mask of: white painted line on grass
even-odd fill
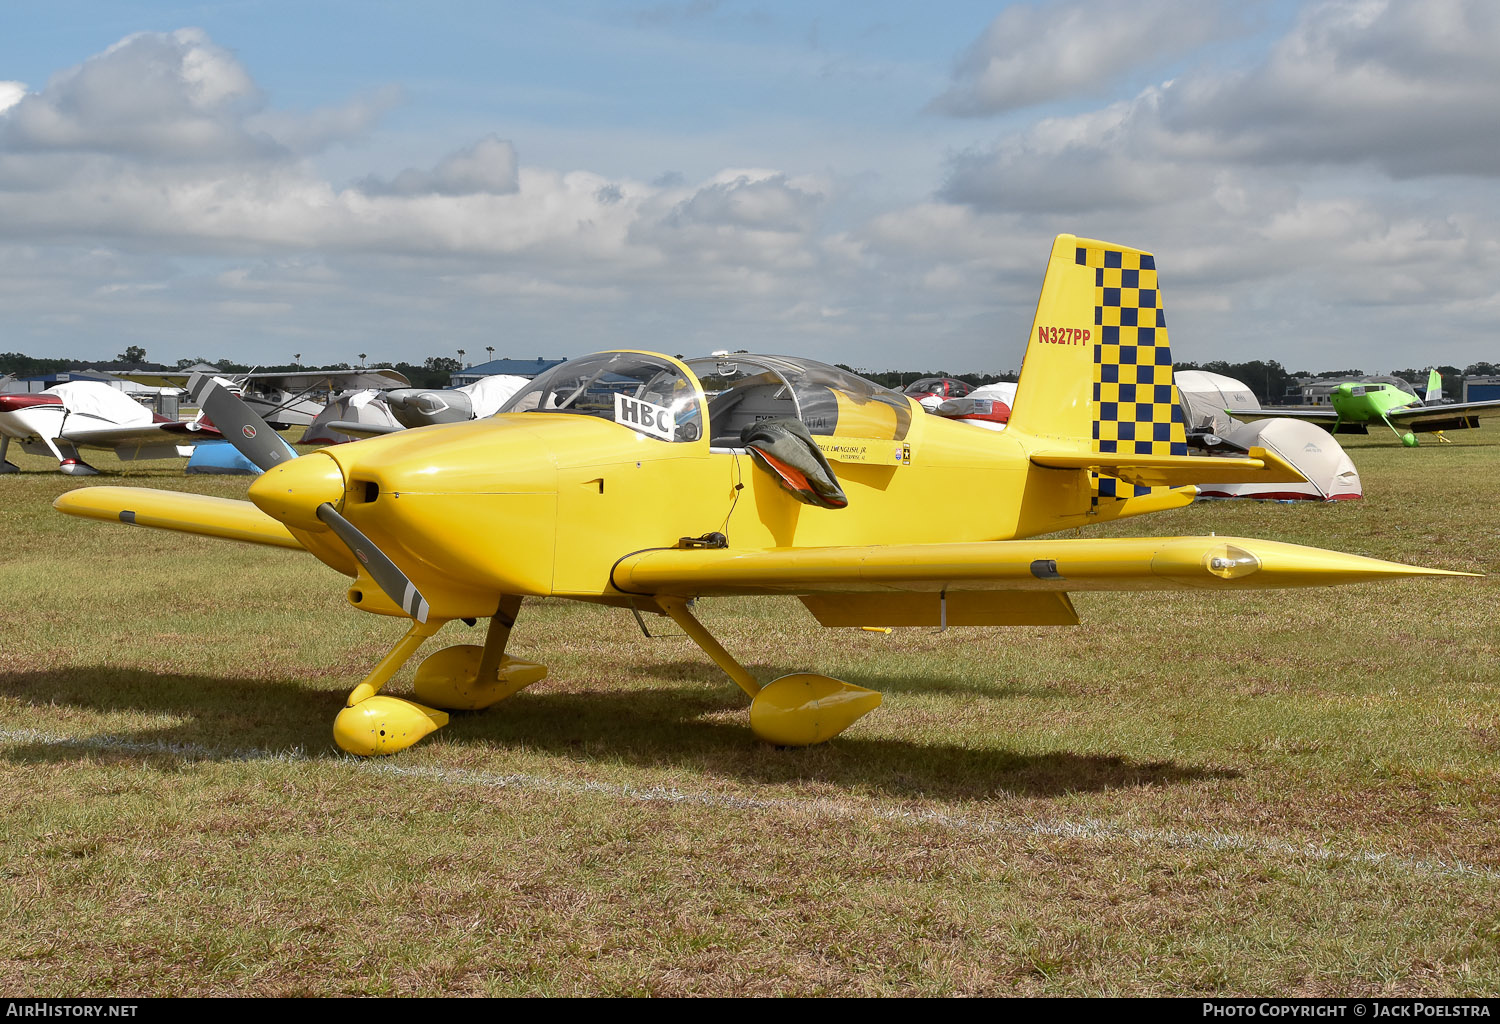
[[[1076,820],[1039,818],[1004,820],[965,817],[937,811],[842,803],[826,799],[760,798],[704,791],[684,791],[674,788],[560,779],[520,773],[492,773],[333,755],[310,755],[299,746],[278,751],[261,748],[222,749],[195,744],[130,740],[105,734],[73,739],[31,729],[0,730],[0,743],[21,744],[171,756],[192,760],[302,762],[326,762],[366,773],[470,787],[523,789],[557,795],[598,796],[649,803],[699,806],[729,810],[765,810],[844,820],[873,819],[983,835],[1081,840],[1101,843],[1125,842],[1136,846],[1268,854],[1285,859],[1321,863],[1346,863],[1393,869],[1399,873],[1500,881],[1500,870],[1456,860],[1414,857],[1398,853],[1341,850],[1327,843],[1302,843],[1216,831],[1134,828],[1091,818]]]

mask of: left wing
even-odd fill
[[[935,596],[991,592],[1052,592],[1052,601],[1069,591],[1127,591],[1180,589],[1233,590],[1319,586],[1421,576],[1465,576],[1473,574],[1414,566],[1276,541],[1214,536],[1204,537],[1038,539],[986,542],[778,549],[737,552],[730,549],[656,549],[629,555],[615,564],[611,584],[626,595],[687,597],[744,594],[921,596],[935,606]],[[1032,603],[1046,602],[1046,593],[1032,593]]]
[[[1386,415],[1392,424],[1412,429],[1431,431],[1478,426],[1478,420],[1491,416],[1500,415],[1500,400],[1428,406],[1417,405],[1389,411]]]

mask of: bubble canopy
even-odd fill
[[[702,436],[703,394],[697,379],[680,362],[665,356],[638,352],[618,351],[592,354],[562,363],[543,373],[520,390],[496,413],[539,412],[594,416],[616,422],[666,442],[693,442]]]
[[[497,413],[538,412],[598,416],[668,442],[692,442],[707,434],[715,446],[739,446],[744,429],[771,418],[800,419],[812,434],[902,440],[911,424],[911,403],[906,397],[837,367],[806,358],[742,353],[693,358],[684,362],[659,354],[617,351],[586,355],[551,368],[517,392]]]
[[[742,429],[760,420],[781,417],[799,418],[813,435],[903,440],[910,426],[912,404],[908,398],[846,370],[804,357],[736,353],[687,360],[687,364],[712,396],[708,409],[711,436],[715,445],[734,445]]]

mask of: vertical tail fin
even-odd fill
[[[1059,234],[1054,243],[1018,385],[1009,429],[1049,442],[1049,446],[1101,453],[1187,455],[1185,424],[1172,374],[1172,360],[1154,259],[1150,253],[1095,240]],[[1124,514],[1118,503],[1159,490],[1091,474],[1093,508],[1099,513]]]
[[[1424,400],[1425,404],[1435,404],[1440,402],[1442,398],[1442,383],[1441,376],[1438,370],[1434,368],[1430,370]]]

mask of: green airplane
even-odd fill
[[[1330,393],[1331,411],[1299,409],[1226,409],[1233,418],[1247,421],[1270,418],[1295,418],[1315,424],[1335,433],[1367,434],[1370,423],[1382,422],[1391,429],[1405,447],[1415,447],[1418,443],[1415,431],[1435,433],[1440,440],[1447,441],[1441,432],[1446,430],[1476,428],[1483,417],[1500,414],[1500,400],[1441,405],[1441,380],[1436,370],[1431,370],[1425,400],[1392,383],[1364,381],[1338,383]]]

